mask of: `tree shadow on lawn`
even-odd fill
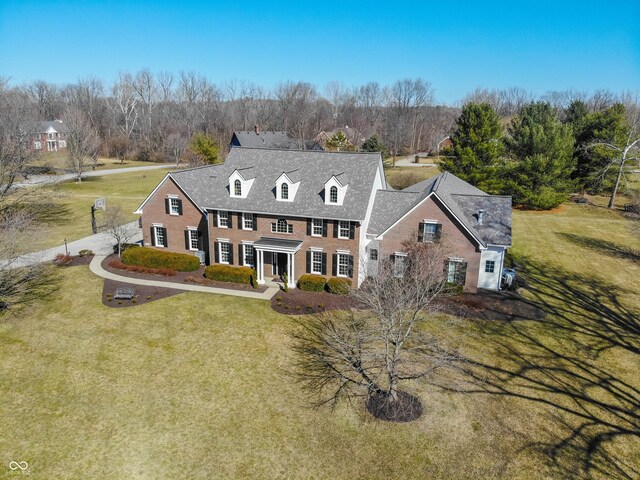
[[[477,393],[513,397],[537,403],[545,408],[554,427],[548,431],[535,433],[525,448],[542,452],[564,478],[585,478],[636,479],[640,477],[637,453],[640,449],[640,389],[625,380],[622,373],[624,360],[629,359],[628,365],[637,365],[640,360],[640,313],[620,303],[619,296],[626,292],[619,287],[596,279],[560,271],[524,261],[530,299],[548,314],[544,320],[534,319],[530,322],[516,322],[488,325],[487,331],[480,334],[489,352],[482,361],[469,357],[469,366],[464,369],[465,378],[472,379],[471,386],[461,390],[467,394]]]
[[[556,234],[579,246],[594,250],[600,253],[604,253],[614,257],[632,261],[635,262],[640,262],[640,251],[636,251],[616,244],[610,241],[561,232]]]

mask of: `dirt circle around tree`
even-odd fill
[[[393,422],[401,423],[405,423],[413,421],[419,418],[423,412],[423,407],[421,401],[415,396],[403,391],[397,391],[397,400],[391,402],[387,395],[381,393],[370,396],[366,402],[366,408],[376,419]]]

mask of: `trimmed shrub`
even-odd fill
[[[205,268],[205,277],[212,280],[227,282],[249,284],[251,283],[251,278],[256,275],[255,270],[249,267],[238,267],[227,265],[212,265]]]
[[[92,250],[88,249],[83,249],[78,252],[78,255],[81,257],[94,255],[94,253]]]
[[[153,268],[164,268],[179,271],[197,271],[200,267],[200,263],[199,258],[193,255],[163,251],[145,247],[138,247],[134,248],[127,248],[122,255],[122,263],[129,265],[134,265]]]
[[[326,278],[321,276],[309,274],[305,274],[300,277],[298,283],[298,287],[300,290],[307,291],[321,292],[324,291],[327,282]]]
[[[127,249],[136,247],[140,247],[140,245],[136,243],[122,243],[120,246],[120,252],[122,253],[127,250]],[[116,254],[118,253],[118,244],[113,245],[113,253]]]
[[[327,282],[326,286],[329,293],[342,295],[347,294],[352,286],[351,280],[344,279],[340,278],[330,278]]]
[[[122,262],[118,260],[112,260],[109,264],[110,267],[124,270],[132,272],[148,274],[156,274],[166,276],[176,276],[176,271],[171,269],[165,268],[156,268],[140,266],[132,265],[127,265]]]

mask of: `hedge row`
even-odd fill
[[[303,274],[300,278],[298,282],[298,288],[304,291],[309,291],[320,292],[324,291],[327,281],[325,277],[317,275],[307,274]]]
[[[238,267],[226,265],[212,265],[205,268],[205,277],[212,280],[227,282],[250,284],[254,284],[252,280],[256,278],[256,274],[255,270],[249,267]]]
[[[352,286],[351,280],[340,278],[330,278],[327,282],[327,289],[329,293],[336,294],[347,294]]]
[[[197,271],[200,267],[200,263],[199,258],[193,255],[170,252],[144,247],[137,247],[133,248],[127,248],[122,255],[122,262],[128,265],[134,265],[153,268],[162,268],[180,271]]]
[[[108,265],[113,268],[120,269],[132,272],[148,274],[156,274],[166,276],[176,276],[176,271],[171,269],[165,268],[155,268],[142,266],[132,265],[128,265],[118,260],[112,260]]]

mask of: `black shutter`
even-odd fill
[[[244,246],[243,244],[239,244],[238,247],[238,265],[243,266],[244,264]]]
[[[332,256],[332,276],[337,276],[337,254],[334,253]]]
[[[253,230],[256,231],[257,229],[257,218],[258,218],[257,214],[253,214]]]
[[[233,265],[233,248],[231,243],[229,243],[229,264],[232,265]]]
[[[334,238],[338,238],[338,224],[339,224],[338,220],[333,220],[333,236]]]
[[[459,273],[459,280],[460,284],[464,286],[466,282],[466,280],[467,262],[463,262],[460,266]]]
[[[163,232],[164,242],[164,247],[168,247],[168,239],[167,230],[166,228],[162,228]]]
[[[311,219],[307,219],[307,236],[311,236],[312,234],[312,224],[313,220]]]
[[[419,224],[418,237],[418,242],[422,243],[423,241],[424,243],[424,232],[425,224],[424,222],[420,222]]]
[[[152,225],[150,228],[151,235],[150,238],[151,242],[151,246],[157,246],[156,244],[155,229]]]
[[[435,237],[435,241],[439,241],[441,237],[442,229],[442,224],[437,224],[436,227]]]
[[[349,237],[350,239],[354,239],[355,237],[355,222],[349,222],[349,226],[350,230],[349,233]]]
[[[328,220],[324,219],[322,221],[322,235],[323,237],[327,237],[327,221]]]
[[[349,278],[353,278],[354,263],[354,259],[353,255],[349,255],[348,258],[348,274]]]
[[[190,250],[190,233],[188,229],[184,231],[185,237],[185,248],[186,250]]]
[[[322,262],[321,273],[326,276],[327,255],[326,253],[322,253]]]
[[[214,253],[215,263],[220,263],[219,248],[219,242],[214,242]]]
[[[169,198],[165,198],[165,206],[166,214],[170,214],[170,200]]]
[[[307,273],[312,273],[311,268],[311,259],[312,253],[311,251],[307,251],[306,254],[306,269]]]
[[[183,215],[183,203],[181,199],[178,199],[178,213],[179,215]]]
[[[239,229],[243,229],[244,227],[243,217],[243,213],[239,212],[238,211],[237,228]]]
[[[232,223],[233,225],[233,219],[232,221],[233,216],[232,212],[227,212],[228,223],[227,228],[231,229],[232,227],[233,229]]]

